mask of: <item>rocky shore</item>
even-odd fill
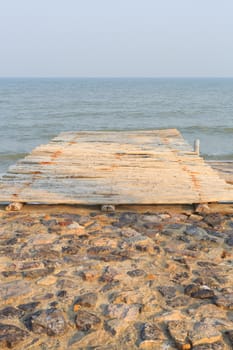
[[[1,264],[0,305],[0,350],[5,348],[34,350],[67,349],[73,350],[80,349],[122,350],[131,349],[162,349],[224,350],[233,348],[233,214],[225,214],[213,213],[197,214],[190,211],[176,212],[153,210],[122,210],[111,213],[105,213],[91,209],[60,209],[55,207],[51,210],[23,210],[19,212],[5,212],[3,207],[0,211],[0,260]]]

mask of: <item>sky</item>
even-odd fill
[[[233,0],[0,0],[0,77],[233,77]]]

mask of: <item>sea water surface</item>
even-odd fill
[[[186,139],[192,144],[197,137],[201,140],[201,155],[208,159],[233,159],[233,78],[135,78],[0,78],[0,173],[4,173],[10,164],[14,163],[32,150],[35,146],[46,143],[53,137],[62,131],[87,130],[136,130],[170,128],[178,128]]]

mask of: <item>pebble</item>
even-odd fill
[[[186,350],[191,349],[191,343],[188,335],[190,331],[192,324],[191,326],[191,322],[187,322],[183,320],[179,320],[175,321],[172,321],[168,322],[167,327],[168,325],[168,330],[171,336],[174,340],[178,348],[179,349],[183,350],[188,349]]]
[[[107,317],[121,319],[125,321],[133,321],[137,318],[139,313],[140,313],[141,307],[141,305],[139,304],[133,304],[129,305],[123,304],[111,304],[107,305],[104,311],[104,316],[109,316]]]
[[[220,307],[225,308],[223,309],[233,310],[233,293],[224,293],[217,296],[216,296],[215,300],[215,304]]]
[[[15,348],[15,346],[19,343],[23,341],[28,337],[29,337],[29,333],[25,331],[20,328],[13,325],[5,324],[0,323],[0,345],[1,349],[8,348]]]
[[[192,329],[189,334],[189,337],[191,341],[193,347],[199,345],[214,343],[218,341],[220,341],[222,336],[220,331],[212,324],[211,320],[207,319],[205,319],[195,323]]]
[[[53,308],[51,309],[43,310],[31,316],[30,322],[30,326],[33,332],[37,334],[47,334],[48,336],[52,336],[64,334],[66,330],[67,326],[65,319],[62,312],[59,310]]]
[[[79,305],[83,307],[92,308],[94,308],[98,299],[98,295],[95,293],[88,293],[78,296],[74,303],[74,308],[75,306],[75,305]]]
[[[97,327],[100,326],[101,322],[101,320],[98,316],[93,313],[88,312],[84,310],[79,310],[76,314],[75,318],[75,322],[77,329],[85,332]]]

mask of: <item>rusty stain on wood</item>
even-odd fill
[[[163,204],[184,204],[233,201],[233,186],[225,182],[224,178],[220,178],[217,171],[213,169],[200,157],[193,150],[176,129],[169,129],[165,130],[107,132],[95,131],[91,132],[65,132],[52,139],[50,143],[36,148],[27,156],[15,165],[10,167],[8,171],[0,180],[0,202],[14,202],[16,197],[19,202],[30,203],[67,204]]]

